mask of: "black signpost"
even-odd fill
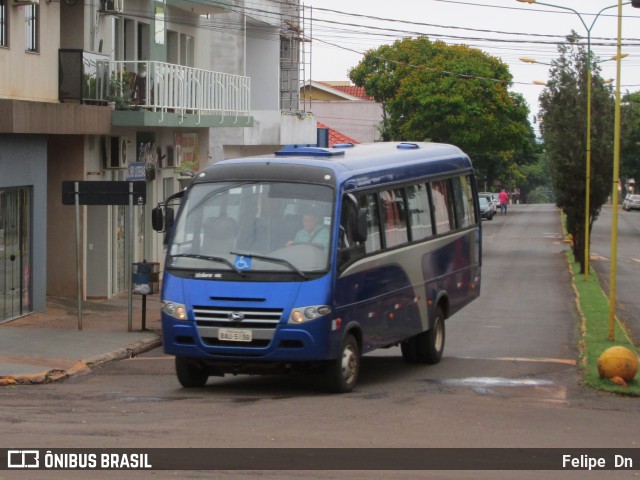
[[[80,205],[129,205],[129,225],[125,232],[125,236],[130,240],[125,242],[126,260],[126,268],[130,268],[132,244],[130,245],[132,237],[131,233],[133,226],[133,205],[143,206],[146,202],[146,182],[142,181],[63,181],[62,188],[62,205],[76,205],[76,252],[78,295],[78,329],[82,331],[82,286],[81,263],[80,211]],[[129,304],[128,331],[132,332],[132,292],[131,285],[129,285]],[[131,282],[131,275],[127,273],[126,278]]]
[[[146,182],[142,181],[63,181],[62,190],[62,203],[65,205],[75,205],[78,198],[79,205],[129,205],[133,194],[133,205],[144,205],[146,202]]]

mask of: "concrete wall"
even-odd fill
[[[40,16],[40,33],[39,53],[25,53],[25,6],[13,6],[11,0],[5,3],[8,14],[8,28],[9,44],[8,48],[0,48],[0,98],[8,98],[45,101],[58,101],[58,63],[60,2],[41,2],[39,6]]]
[[[310,109],[318,121],[348,136],[361,143],[377,142],[380,138],[378,127],[382,120],[382,109],[381,105],[375,102],[363,101],[312,101]]]
[[[288,144],[315,144],[317,140],[317,131],[316,118],[310,114],[300,116],[293,114],[288,114],[272,110],[266,111],[252,111],[251,114],[254,118],[254,126],[250,128],[221,128],[211,129],[209,144],[210,163],[225,159],[246,156],[246,152],[251,155],[257,155],[255,147],[267,147],[260,149],[260,153],[272,153],[283,145]]]
[[[247,33],[247,76],[251,77],[251,108],[257,110],[279,110],[280,106],[279,90],[280,68],[280,39],[278,29],[264,26],[251,28],[249,25]]]
[[[31,257],[32,269],[31,276],[33,284],[32,298],[34,311],[44,311],[46,302],[46,285],[45,276],[48,267],[46,263],[47,235],[47,140],[46,136],[24,135],[0,135],[0,187],[31,187],[32,191]]]
[[[233,13],[213,15],[214,24],[218,27],[210,28],[202,28],[198,29],[199,36],[196,46],[196,59],[201,59],[203,65],[195,64],[201,68],[237,75],[246,75],[245,58],[244,20],[240,15]],[[224,28],[223,25],[230,25],[232,28]]]
[[[57,296],[74,298],[77,293],[76,244],[76,229],[75,206],[62,205],[62,182],[66,180],[84,180],[84,165],[83,161],[84,143],[84,136],[51,136],[49,139],[47,169],[47,181],[50,188],[47,195],[47,205],[42,207],[42,214],[46,212],[48,226],[48,238],[46,262],[47,268],[47,294]],[[85,207],[81,207],[81,226],[84,217]]]

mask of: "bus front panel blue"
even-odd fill
[[[239,360],[284,362],[324,360],[336,357],[340,341],[340,332],[336,331],[333,317],[329,314],[297,324],[287,323],[293,308],[330,305],[330,275],[302,282],[228,282],[177,277],[166,271],[163,286],[163,300],[185,305],[187,313],[187,320],[180,320],[162,311],[163,343],[165,353],[187,357],[214,360]]]

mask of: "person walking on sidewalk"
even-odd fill
[[[505,190],[504,187],[499,194],[498,198],[500,205],[501,215],[507,215],[507,207],[509,199],[509,195]]]

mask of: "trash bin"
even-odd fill
[[[148,262],[145,261],[132,264],[132,293],[143,295],[157,294],[159,289],[159,262]]]

